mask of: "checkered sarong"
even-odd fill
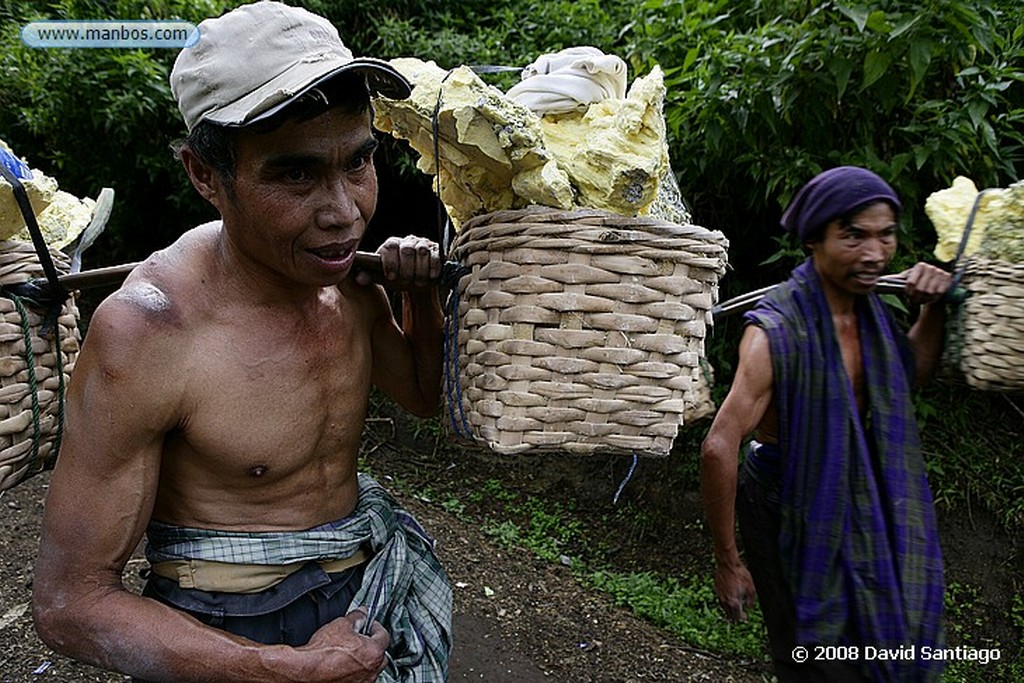
[[[147,531],[147,557],[152,564],[163,561],[196,559],[241,564],[283,565],[298,562],[348,558],[361,547],[369,547],[374,555],[365,568],[363,583],[353,599],[352,607],[365,606],[368,611],[368,625],[373,619],[381,622],[391,635],[387,668],[377,680],[384,683],[442,683],[446,681],[451,647],[452,593],[448,577],[433,552],[433,543],[411,514],[406,511],[371,477],[359,474],[359,502],[353,514],[344,520],[303,531],[287,532],[238,532],[180,527],[151,522]]]

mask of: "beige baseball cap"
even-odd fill
[[[235,9],[219,17],[205,20],[199,24],[199,41],[179,53],[170,76],[171,89],[189,131],[204,120],[224,125],[241,126],[270,116],[307,91],[335,75],[347,71],[357,71],[365,75],[370,91],[394,99],[404,99],[412,92],[409,82],[388,62],[372,58],[356,58],[343,43],[336,28],[326,19],[309,11],[270,0],[262,0]]]

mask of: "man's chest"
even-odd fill
[[[864,385],[864,373],[860,334],[856,319],[850,320],[835,317],[834,321],[842,359],[844,367],[859,408],[863,411],[866,404]]]
[[[292,456],[304,458],[340,448],[359,435],[370,386],[371,356],[369,338],[351,326],[337,326],[332,334],[286,334],[287,330],[266,331],[262,334],[210,334],[193,348],[185,401],[181,434],[191,451],[229,459],[240,458],[247,462],[258,455],[264,459]]]

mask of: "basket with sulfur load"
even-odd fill
[[[936,258],[953,262],[966,298],[949,318],[944,364],[946,374],[963,380],[970,386],[981,390],[1011,392],[1024,391],[1024,180],[1007,187],[979,191],[970,179],[958,176],[949,188],[934,193],[926,200],[925,209],[937,232]]]
[[[454,231],[448,257],[461,266],[447,314],[445,394],[451,433],[501,454],[536,452],[667,454],[682,424],[713,412],[703,343],[727,259],[727,241],[721,233],[691,224],[669,164],[662,108],[665,90],[660,68],[626,88],[626,65],[617,58],[585,46],[543,56],[523,70],[521,82],[506,93],[485,83],[470,66],[445,71],[432,63],[406,58],[391,62],[415,85],[409,100],[376,102],[376,127],[408,141],[419,154],[419,169],[435,177],[437,193],[451,220],[445,232]]]
[[[78,310],[74,298],[63,290],[58,277],[73,270],[72,262],[78,260],[84,245],[83,232],[97,233],[112,195],[108,190],[100,207],[91,199],[82,200],[58,189],[56,181],[19,160],[7,145],[0,140],[0,492],[53,465],[60,446],[64,416],[64,391],[79,352]],[[77,247],[71,257],[60,250],[72,246]]]

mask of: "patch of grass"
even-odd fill
[[[482,524],[481,529],[485,534],[494,538],[496,542],[507,548],[514,547],[523,546],[523,536],[518,525],[510,521],[506,520],[501,522],[489,521]]]
[[[493,500],[508,502],[514,501],[518,498],[518,494],[505,488],[501,480],[492,478],[484,482],[483,489],[483,494]]]
[[[966,642],[972,633],[976,632],[983,622],[976,607],[976,603],[979,598],[979,590],[976,586],[954,582],[950,582],[946,587],[944,598],[944,603],[948,628],[948,634],[954,642]]]
[[[534,497],[527,497],[524,502],[509,504],[504,511],[513,519],[487,521],[483,526],[483,530],[504,545],[517,545],[529,550],[541,558],[551,562],[563,562],[563,558],[572,553],[573,548],[581,548],[585,541],[585,535],[579,522],[569,515],[557,504],[546,503]]]
[[[460,519],[465,518],[466,508],[465,504],[460,501],[456,496],[449,495],[439,502],[442,509]]]
[[[428,497],[442,508],[480,526],[499,545],[524,549],[548,561],[561,563],[570,556],[573,573],[583,585],[607,592],[619,603],[698,648],[721,654],[760,660],[765,657],[766,647],[761,613],[754,609],[748,623],[733,625],[723,617],[714,598],[710,574],[667,576],[673,572],[613,572],[610,551],[597,539],[601,528],[611,526],[629,540],[656,538],[663,522],[645,505],[629,502],[594,519],[574,514],[572,497],[535,497],[513,487],[497,472],[485,472],[468,492],[458,490],[445,476],[430,481]],[[938,505],[960,510],[981,503],[1011,531],[1024,529],[1024,424],[1017,403],[1003,395],[951,390],[941,385],[919,395],[917,408],[931,481]],[[974,662],[951,662],[944,679],[950,683],[1008,683],[1024,680],[1024,655],[1016,654],[1024,651],[1024,596],[1015,596],[1010,617],[1018,635],[1005,643],[971,642],[971,635],[984,630],[987,617],[978,587],[953,582],[948,587],[946,620],[950,644],[1001,648],[1002,660],[985,665]],[[698,457],[676,457],[667,475],[676,489],[688,491],[697,489]],[[686,455],[697,451],[704,428],[681,432],[674,451]],[[386,420],[372,426],[381,442],[393,437],[394,429]],[[420,488],[408,481],[390,481],[388,486],[416,496]],[[700,524],[700,519],[672,522]]]
[[[631,501],[615,510],[611,517],[611,523],[616,529],[621,529],[626,539],[631,542],[648,537],[657,533],[658,529],[658,521],[652,511],[634,505]]]
[[[1024,412],[1018,399],[1003,394],[934,385],[917,397],[917,412],[929,479],[938,506],[968,509],[979,501],[1009,531],[1024,531]]]
[[[972,635],[984,626],[985,618],[979,606],[980,590],[977,586],[950,581],[946,588],[945,601],[948,647],[960,646],[988,650],[999,653],[999,658],[984,664],[977,661],[961,660],[949,661],[942,680],[948,683],[1016,683],[1024,679],[1024,658],[1019,654],[1012,661],[1006,661],[1011,646],[1020,653],[1024,638],[1024,598],[1020,595],[1015,595],[1010,612],[1010,618],[1017,631],[1017,643],[984,642],[980,643],[972,641]]]
[[[437,446],[447,439],[447,431],[443,417],[439,415],[431,418],[412,419],[412,433],[415,440],[430,440]]]
[[[762,615],[757,608],[748,612],[748,622],[733,624],[724,618],[718,605],[710,576],[692,577],[688,580],[660,577],[649,572],[625,574],[607,571],[596,571],[585,575],[585,580],[591,585],[612,595],[615,601],[680,637],[687,642],[702,649],[754,659],[762,659],[765,655],[765,635]]]
[[[765,655],[765,637],[761,613],[755,607],[746,623],[733,625],[723,617],[714,594],[711,576],[694,577],[687,580],[660,576],[650,572],[626,573],[607,570],[600,549],[588,543],[586,529],[558,503],[528,497],[523,501],[510,504],[505,510],[509,518],[500,520],[490,519],[482,525],[483,531],[504,547],[521,547],[550,562],[565,564],[568,557],[578,580],[586,586],[608,593],[617,603],[629,608],[642,617],[678,636],[694,647],[719,653],[758,659]],[[620,510],[616,515],[631,513]]]

